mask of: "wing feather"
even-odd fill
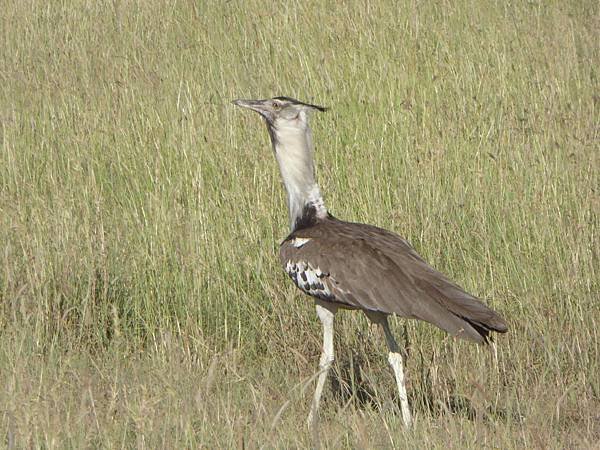
[[[362,309],[424,320],[434,324],[450,333],[479,342],[485,341],[490,330],[501,332],[507,331],[507,326],[502,318],[478,299],[468,293],[425,262],[406,240],[395,234],[373,226],[339,221],[335,219],[330,219],[293,233],[281,244],[280,255],[283,266],[302,263],[327,275],[321,278],[327,292],[328,300],[350,308]],[[320,297],[303,285],[288,271],[293,280],[306,294]],[[293,245],[299,241],[302,245]]]

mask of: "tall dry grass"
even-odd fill
[[[406,236],[426,259],[500,311],[510,321],[511,333],[497,339],[497,359],[487,349],[455,341],[427,324],[396,320],[394,328],[410,351],[406,371],[417,424],[411,432],[403,430],[382,340],[359,313],[342,314],[337,323],[337,364],[324,402],[320,440],[325,447],[380,448],[592,448],[600,441],[599,287],[598,16],[597,2],[386,2],[205,2],[187,1],[41,2],[6,1],[0,13],[3,43],[0,47],[0,236],[2,263],[0,274],[0,416],[6,444],[14,448],[160,448],[303,447],[313,444],[304,424],[320,347],[320,330],[310,301],[298,294],[277,266],[277,244],[287,234],[284,198],[264,128],[255,117],[234,111],[231,98],[289,95],[331,106],[331,112],[313,118],[319,175],[328,206],[338,217],[377,224]]]

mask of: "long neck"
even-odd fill
[[[287,194],[290,225],[292,231],[311,224],[318,219],[326,218],[328,214],[321,195],[319,187],[315,179],[315,171],[313,158],[312,137],[310,127],[306,126],[301,128],[297,127],[281,128],[270,130],[274,149]]]

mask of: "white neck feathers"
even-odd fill
[[[290,224],[290,229],[294,230],[297,221],[301,219],[306,207],[314,207],[317,218],[327,218],[327,212],[318,185],[315,180],[315,171],[313,157],[312,134],[307,122],[307,117],[300,118],[290,123],[279,123],[272,129],[275,154],[287,193]]]

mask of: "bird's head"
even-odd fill
[[[259,113],[266,121],[270,131],[274,131],[278,129],[292,129],[305,130],[308,124],[308,119],[312,111],[326,111],[325,107],[310,104],[288,97],[276,97],[271,99],[257,100],[244,100],[240,99],[232,101],[234,104],[241,107],[247,108]]]
[[[288,205],[290,217],[290,226],[293,231],[303,220],[306,208],[314,212],[315,217],[324,218],[328,214],[323,202],[318,186],[315,180],[315,171],[313,157],[312,137],[309,125],[309,117],[314,110],[325,111],[326,108],[306,103],[287,97],[276,97],[271,99],[259,100],[233,100],[235,105],[253,110],[261,115],[265,120],[273,148],[288,195]]]

